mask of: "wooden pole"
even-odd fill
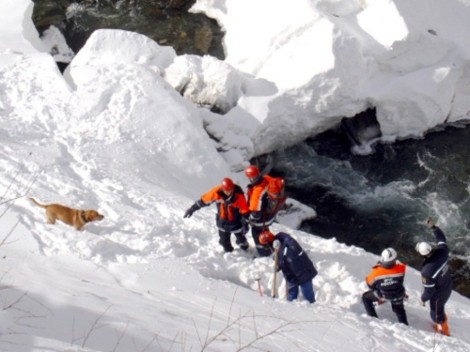
[[[274,262],[273,273],[272,290],[272,297],[274,298],[278,297],[277,283],[278,255],[279,248],[276,248],[274,252]]]

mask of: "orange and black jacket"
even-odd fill
[[[248,204],[249,209],[251,213],[250,217],[250,221],[252,225],[257,226],[268,226],[273,223],[275,218],[275,214],[271,214],[267,211],[268,203],[268,196],[267,192],[268,184],[268,180],[263,176],[254,183],[248,186],[247,192]]]
[[[366,278],[366,282],[370,289],[374,291],[378,297],[388,300],[398,300],[403,299],[405,294],[404,281],[406,265],[397,261],[395,265],[390,268],[386,268],[380,265],[380,263],[376,264]]]
[[[213,203],[217,203],[217,208],[216,223],[218,228],[223,231],[232,232],[237,232],[242,230],[242,219],[243,217],[247,218],[249,214],[249,210],[244,193],[240,186],[236,185],[234,191],[231,196],[228,197],[222,190],[220,184],[202,195],[200,200],[197,201],[198,206],[201,207],[208,206]]]

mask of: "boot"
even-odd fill
[[[403,301],[397,301],[393,302],[392,300],[392,309],[396,315],[399,322],[404,324],[407,325],[408,325],[407,315],[405,310],[404,308]]]
[[[448,328],[447,318],[447,314],[445,317],[445,321],[441,323],[435,324],[434,323],[434,327],[436,332],[446,336],[450,336],[449,327]]]
[[[247,242],[240,244],[240,248],[245,251],[247,251],[249,247],[249,246],[248,242]]]
[[[364,293],[362,297],[363,304],[367,313],[369,316],[377,318],[378,317],[374,306],[374,301],[369,298],[372,294],[371,291],[368,291]]]
[[[434,324],[433,323],[435,331],[440,334],[447,336],[451,336],[450,335],[448,327],[448,325],[446,322],[442,322],[444,323]]]
[[[230,245],[231,246],[226,245],[224,247],[223,245],[224,252],[229,253],[229,252],[233,252],[234,248]]]
[[[396,314],[399,322],[406,325],[410,325],[408,323],[406,312],[401,312],[403,313]]]

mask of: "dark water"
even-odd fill
[[[429,134],[424,139],[403,141],[388,145],[377,145],[373,154],[365,156],[353,155],[350,140],[343,129],[332,130],[310,139],[294,147],[272,154],[275,163],[273,172],[286,176],[290,196],[313,207],[318,214],[317,218],[304,222],[300,229],[327,238],[334,237],[341,242],[358,246],[377,254],[385,247],[392,246],[398,250],[401,259],[408,264],[419,268],[420,261],[413,249],[417,240],[433,240],[422,222],[431,215],[446,233],[452,253],[452,264],[455,289],[470,298],[470,271],[469,264],[470,250],[469,221],[470,205],[470,154],[468,146],[470,127],[449,127]],[[213,20],[201,15],[186,13],[194,0],[35,0],[33,20],[40,33],[51,25],[56,26],[64,35],[70,47],[76,52],[82,47],[91,33],[98,28],[113,28],[129,30],[147,35],[160,44],[172,46],[178,54],[207,54],[223,59],[222,31]]]
[[[433,237],[424,225],[425,219],[430,215],[446,233],[453,257],[451,263],[454,274],[454,285],[458,291],[470,297],[469,279],[470,237],[470,154],[468,144],[470,137],[470,127],[453,126],[427,134],[424,139],[411,139],[385,145],[376,145],[374,154],[362,156],[352,154],[350,141],[342,129],[331,130],[296,146],[273,154],[274,164],[273,172],[284,175],[289,185],[288,191],[292,197],[314,208],[318,214],[317,218],[303,222],[301,230],[328,238],[334,237],[341,242],[361,247],[378,255],[385,247],[391,246],[397,249],[403,261],[419,269],[421,260],[414,251],[415,242],[422,240],[432,241]]]
[[[69,46],[76,54],[94,31],[102,28],[127,30],[146,35],[161,45],[172,46],[178,54],[210,55],[222,59],[224,55],[222,43],[223,33],[216,21],[201,14],[188,13],[187,10],[196,0],[73,0],[34,0],[33,21],[40,34],[52,25],[58,28],[64,36]]]

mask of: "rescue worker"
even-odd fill
[[[445,235],[439,227],[434,224],[432,218],[427,218],[426,224],[432,231],[437,243],[433,244],[426,242],[419,242],[416,246],[416,250],[424,259],[423,265],[421,271],[423,290],[420,300],[421,305],[425,307],[425,302],[429,301],[430,313],[436,332],[445,335],[450,336],[447,316],[445,312],[445,304],[448,300],[452,292],[452,282],[451,275],[448,263],[449,253]]]
[[[297,299],[299,292],[299,286],[304,298],[311,303],[315,303],[315,295],[312,282],[313,278],[317,275],[317,271],[309,257],[296,240],[286,233],[280,232],[274,236],[270,231],[266,230],[259,235],[259,243],[267,248],[270,252],[277,251],[277,271],[281,270],[286,281],[287,285],[287,300],[290,301]]]
[[[251,227],[252,236],[258,252],[259,256],[268,256],[272,253],[268,248],[259,244],[259,235],[265,230],[269,231],[269,226],[274,222],[277,211],[271,211],[268,209],[269,205],[269,201],[267,193],[268,182],[267,178],[263,177],[257,167],[253,165],[251,165],[245,168],[245,176],[249,179],[249,184],[247,187],[247,195],[248,205],[250,212],[250,216],[249,220]]]
[[[216,225],[218,229],[219,237],[219,242],[222,246],[225,252],[232,252],[234,249],[231,242],[231,234],[233,233],[236,238],[236,244],[242,249],[246,251],[249,247],[246,237],[248,230],[248,223],[249,209],[242,188],[234,183],[230,178],[224,178],[220,185],[214,187],[202,195],[200,199],[193,204],[184,214],[184,218],[189,218],[196,211],[203,207],[208,206],[213,203],[217,203]]]
[[[378,317],[373,303],[381,304],[387,301],[391,303],[392,310],[396,315],[399,322],[408,325],[407,317],[404,305],[404,300],[406,296],[404,285],[404,280],[406,268],[405,264],[397,261],[397,252],[392,248],[387,248],[382,251],[380,260],[372,269],[366,278],[366,282],[370,290],[365,292],[362,296],[362,300],[367,314],[372,317]]]

